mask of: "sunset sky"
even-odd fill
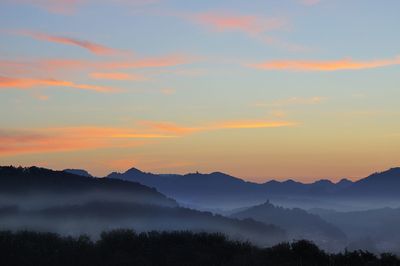
[[[0,0],[0,165],[35,165],[57,169],[83,168],[98,176],[135,167],[145,171],[163,173],[211,172],[221,171],[249,180],[260,182],[273,178],[282,180],[292,178],[308,182],[321,178],[339,179],[343,177],[356,178],[400,164],[400,0],[375,1],[371,0],[224,0],[218,1],[200,0]]]

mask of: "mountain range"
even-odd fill
[[[124,173],[113,173],[103,178],[94,177],[84,170],[70,169],[59,171],[35,167],[7,167],[0,167],[0,229],[27,229],[55,232],[70,235],[88,234],[97,238],[102,231],[120,228],[133,228],[139,232],[156,230],[163,231],[186,230],[196,232],[218,232],[226,234],[232,239],[249,241],[262,246],[268,246],[284,241],[304,238],[313,241],[326,250],[336,251],[345,247],[364,248],[372,250],[400,252],[396,247],[400,242],[400,236],[395,235],[397,223],[400,219],[399,208],[373,208],[377,205],[398,207],[400,200],[400,168],[393,168],[383,172],[374,174],[354,182],[346,179],[336,183],[326,180],[322,180],[307,184],[290,180],[281,182],[273,180],[260,184],[250,182],[219,172],[208,174],[195,173],[183,175],[146,173],[134,168]],[[350,205],[358,211],[346,209]]]
[[[156,189],[134,182],[105,178],[95,178],[85,175],[77,175],[64,171],[55,171],[48,169],[33,167],[26,168],[20,167],[0,167],[0,229],[17,230],[24,229],[55,232],[70,235],[88,234],[93,237],[98,237],[102,231],[123,228],[131,228],[140,232],[156,230],[161,231],[165,230],[172,231],[178,230],[198,232],[224,233],[232,239],[252,242],[264,246],[268,246],[286,240],[286,232],[277,226],[256,221],[252,219],[237,219],[182,207],[174,200],[160,193]]]
[[[167,175],[142,172],[134,167],[123,173],[112,172],[106,178],[127,180],[137,182],[152,187],[186,205],[201,208],[207,208],[211,207],[224,209],[244,207],[262,203],[269,199],[284,206],[312,208],[317,207],[342,209],[367,208],[372,204],[380,207],[379,202],[383,199],[397,202],[400,198],[400,168],[393,168],[380,173],[375,173],[367,177],[354,182],[347,179],[343,179],[336,183],[326,180],[321,180],[307,184],[291,180],[281,182],[273,180],[261,184],[250,182],[219,172],[214,172],[209,174],[193,173],[182,175],[171,174]]]

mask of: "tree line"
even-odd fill
[[[0,265],[9,266],[29,265],[36,266],[90,265],[125,266],[131,265],[146,266],[160,265],[189,266],[215,266],[219,265],[240,266],[264,265],[285,266],[365,266],[395,266],[400,265],[400,259],[392,254],[385,254],[377,255],[364,251],[347,251],[335,254],[328,254],[309,241],[303,240],[281,244],[266,248],[261,248],[253,245],[248,242],[232,241],[222,234],[197,233],[189,232],[157,232],[137,233],[132,230],[115,230],[102,233],[99,239],[93,240],[84,235],[77,237],[62,236],[58,234],[26,231],[13,232],[5,231],[0,231]]]

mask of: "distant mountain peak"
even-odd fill
[[[314,184],[329,184],[330,185],[334,183],[330,180],[326,179],[320,179],[322,180],[318,180],[313,183]]]
[[[399,179],[400,181],[400,167],[394,167],[382,172],[377,172],[363,179],[359,180],[360,181],[373,180],[377,179],[381,180],[383,179],[390,180]]]
[[[338,182],[335,184],[349,184],[354,183],[352,181],[346,178],[343,178]]]
[[[216,175],[229,176],[229,175],[219,171],[214,171],[216,172],[212,172],[211,175]]]
[[[301,183],[292,179],[289,179],[284,181],[281,183],[288,184],[299,184]]]
[[[83,169],[64,169],[63,172],[65,172],[76,175],[87,177],[93,177],[89,172]]]
[[[143,172],[137,168],[133,167],[129,169],[124,173],[127,174],[142,174],[145,172]]]
[[[265,184],[263,185],[270,184],[275,184],[282,183],[274,179],[272,180],[270,180],[262,184]]]

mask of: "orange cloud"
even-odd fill
[[[168,56],[148,58],[134,60],[114,61],[98,61],[76,60],[65,60],[61,59],[51,60],[42,60],[38,62],[43,67],[49,69],[60,68],[71,69],[82,68],[105,69],[121,69],[144,68],[149,68],[170,67],[188,63],[193,61],[192,59],[185,56],[171,55],[173,56]]]
[[[130,147],[141,144],[140,140],[147,139],[173,138],[174,136],[170,134],[148,133],[130,129],[124,128],[90,127],[66,127],[62,128],[50,128],[31,130],[0,130],[0,156],[9,156],[19,154],[34,153],[57,152],[105,148],[116,147],[124,148],[125,147]]]
[[[141,145],[153,139],[167,139],[180,137],[197,132],[209,131],[227,129],[245,129],[268,128],[285,127],[297,125],[295,123],[280,121],[239,121],[221,122],[202,127],[186,127],[167,122],[140,121],[141,128],[89,127],[69,127],[47,128],[24,130],[5,130],[0,129],[0,156],[11,156],[20,154],[35,153],[62,152],[93,149],[112,148],[126,148]]]
[[[39,87],[67,87],[84,90],[89,90],[99,92],[116,92],[121,90],[119,89],[110,87],[106,87],[93,85],[81,84],[77,84],[73,82],[53,79],[42,79],[20,78],[16,78],[6,77],[0,76],[0,89],[3,88],[9,89],[13,88],[20,89],[29,89]]]
[[[255,15],[244,15],[219,12],[203,12],[205,13],[193,14],[176,14],[174,15],[210,28],[213,30],[219,32],[226,31],[232,31],[241,32],[265,44],[294,52],[306,51],[310,49],[301,45],[289,43],[279,38],[266,35],[266,33],[273,31],[286,29],[289,23],[284,19],[275,17],[267,18]]]
[[[251,66],[259,69],[272,70],[279,70],[302,71],[327,71],[350,70],[356,70],[365,69],[376,68],[400,64],[400,57],[397,57],[393,59],[376,60],[366,61],[355,61],[351,59],[347,59],[327,61],[308,61],[286,60],[282,60],[268,61],[263,63],[257,64]]]
[[[142,80],[146,79],[141,75],[124,73],[113,72],[105,73],[95,72],[90,74],[90,77],[96,79],[116,80],[134,80],[136,81]]]
[[[228,129],[249,129],[266,128],[289,127],[297,125],[297,123],[285,121],[266,121],[260,120],[256,121],[252,120],[244,120],[240,121],[224,121],[206,125],[197,127],[191,127],[181,126],[173,123],[167,122],[142,121],[141,124],[158,131],[165,132],[170,132],[179,135],[183,135],[198,132],[210,131]]]
[[[176,124],[169,122],[162,122],[146,121],[142,121],[138,123],[140,124],[158,131],[165,132],[167,132],[181,135],[182,134],[186,134],[201,130],[201,128],[193,127],[188,127],[180,126]]]
[[[97,73],[102,73],[106,71],[111,71],[123,69],[134,69],[157,68],[172,67],[190,63],[195,60],[193,57],[176,55],[171,55],[167,56],[155,57],[138,59],[115,61],[107,61],[71,59],[43,59],[24,61],[20,61],[0,60],[0,72],[15,75],[29,73],[46,72],[47,75],[50,72],[77,71],[88,70]]]
[[[234,121],[230,122],[224,122],[215,126],[216,129],[246,129],[265,128],[273,128],[284,127],[295,126],[296,124],[297,123],[282,121]]]
[[[84,40],[69,37],[59,36],[52,35],[40,32],[24,31],[19,31],[18,34],[31,37],[39,40],[51,42],[64,44],[68,45],[77,46],[86,49],[95,54],[100,55],[110,55],[114,54],[119,53],[119,51],[99,44]]]
[[[218,31],[239,31],[251,34],[255,34],[268,31],[280,29],[286,25],[286,23],[284,20],[276,18],[263,18],[253,15],[238,15],[222,13],[212,12],[208,12],[195,15],[190,18],[196,22],[204,25],[209,26]]]

